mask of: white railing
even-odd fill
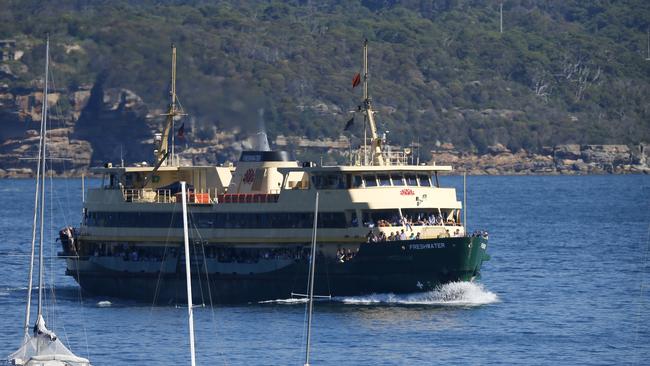
[[[400,165],[409,165],[412,158],[412,151],[405,149],[394,149],[389,146],[385,146],[382,152],[383,157],[387,165],[399,166]],[[371,146],[369,145],[363,146],[362,144],[357,151],[352,151],[350,157],[350,165],[360,166],[363,165],[373,165]]]
[[[122,191],[125,202],[135,202],[158,203],[171,203],[175,202],[175,198],[172,195],[170,189],[152,189],[145,188],[141,189],[123,189]]]

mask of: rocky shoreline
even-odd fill
[[[443,144],[436,150],[432,152],[434,158],[427,164],[446,165],[452,165],[455,173],[466,173],[470,175],[579,175],[602,174],[650,174],[648,154],[648,145],[642,144],[631,148],[626,145],[579,145],[575,144],[561,145],[550,148],[544,148],[542,153],[533,153],[522,150],[513,153],[501,144],[490,146],[487,154],[481,155],[458,151],[450,144]],[[92,177],[92,173],[87,169],[89,161],[88,156],[82,156],[83,163],[70,164],[75,168],[59,170],[54,173],[54,177]],[[15,167],[16,168],[0,169],[0,178],[27,178],[35,176],[31,168]]]
[[[631,148],[626,145],[587,145],[569,144],[543,148],[541,153],[534,153],[523,150],[512,152],[499,143],[488,148],[488,153],[483,155],[472,154],[456,151],[452,144],[442,144],[438,149],[432,152],[433,156],[432,163],[439,165],[453,165],[455,172],[465,172],[471,175],[576,175],[599,174],[650,174],[647,144],[640,144]]]

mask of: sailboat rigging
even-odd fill
[[[45,185],[48,107],[49,51],[49,36],[46,42],[45,78],[43,96],[43,107],[42,107],[35,196],[29,273],[28,278],[28,287],[23,340],[21,347],[9,356],[8,360],[12,365],[35,366],[90,366],[89,360],[75,355],[59,340],[55,333],[46,327],[46,322],[43,316],[44,264],[44,227]],[[30,335],[31,293],[33,286],[33,273],[35,258],[36,235],[37,227],[39,231],[38,256],[38,293],[37,314],[32,333]]]

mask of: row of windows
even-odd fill
[[[278,213],[191,213],[189,226],[203,229],[232,228],[313,228],[313,212],[282,212]],[[182,213],[134,212],[88,212],[85,217],[86,226],[107,227],[132,227],[155,228],[165,228],[169,227],[182,228]],[[321,212],[318,216],[318,228],[345,228],[350,226],[343,212]]]
[[[395,173],[391,174],[380,174],[376,175],[366,174],[362,176],[355,176],[354,179],[353,186],[356,188],[363,186],[367,187],[384,186],[415,186],[430,187],[431,185],[430,176],[423,174],[398,174]]]
[[[338,189],[357,188],[383,186],[412,186],[429,187],[432,185],[430,176],[426,174],[422,174],[408,173],[404,174],[400,173],[391,173],[389,174],[376,174],[348,175],[344,176],[339,174],[314,174],[311,178],[313,185],[318,189]]]

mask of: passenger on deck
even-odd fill
[[[407,238],[406,234],[404,229],[402,229],[399,236],[399,240],[406,240]]]

